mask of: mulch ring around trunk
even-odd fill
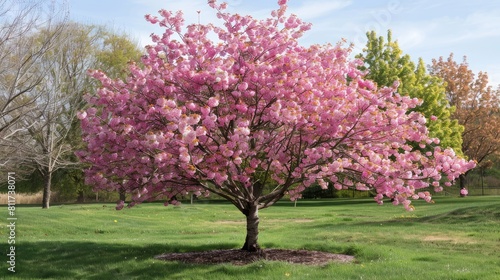
[[[237,249],[228,249],[226,250],[216,250],[197,252],[175,253],[169,253],[155,256],[156,259],[168,261],[176,261],[193,264],[216,264],[231,263],[235,265],[245,265],[260,260],[279,261],[299,264],[312,265],[324,265],[330,262],[343,263],[349,263],[354,261],[354,257],[349,255],[337,254],[317,251],[299,250],[269,249],[262,249],[261,252],[250,252]]]

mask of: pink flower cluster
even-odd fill
[[[432,186],[438,191],[476,164],[457,157],[452,150],[443,150],[437,146],[440,140],[429,138],[424,116],[408,110],[420,104],[420,100],[398,95],[396,83],[393,87],[379,89],[357,69],[361,62],[349,58],[349,49],[339,45],[300,46],[298,40],[311,26],[293,15],[286,16],[286,1],[279,1],[280,7],[266,20],[222,12],[224,7],[211,0],[209,5],[216,9],[224,27],[196,24],[183,27],[182,14],[160,11],[161,18],[147,15],[146,19],[165,28],[163,36],[153,35],[154,45],[147,48],[142,67],[132,65],[127,81],[112,80],[99,70],[89,73],[103,85],[97,92],[86,97],[90,108],[78,114],[87,146],[86,150],[78,152],[79,157],[91,166],[86,172],[87,182],[98,189],[123,190],[133,195],[132,205],[143,201],[163,198],[169,202],[174,196],[187,194],[206,195],[214,192],[234,202],[256,201],[267,207],[287,193],[294,199],[299,198],[303,190],[316,182],[325,189],[331,183],[338,189],[374,190],[378,195],[374,198],[379,204],[387,197],[411,210],[410,199],[431,200],[430,193],[417,190]],[[267,184],[275,191],[268,193],[262,191]],[[216,33],[218,40],[212,40],[211,33]],[[421,146],[416,149],[409,143],[416,143]],[[121,201],[117,208],[124,207]]]
[[[464,188],[460,190],[460,194],[463,198],[464,197],[468,195],[468,190]]]

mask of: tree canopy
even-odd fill
[[[452,149],[442,149],[434,145],[440,141],[428,135],[424,116],[417,112],[407,112],[420,104],[420,100],[396,93],[396,86],[379,88],[358,69],[360,62],[349,58],[350,50],[341,44],[302,46],[297,41],[311,26],[293,15],[286,15],[286,1],[281,0],[279,8],[264,20],[224,12],[225,4],[209,3],[222,21],[222,26],[194,24],[184,27],[182,12],[159,11],[160,17],[148,15],[146,20],[164,27],[164,34],[151,36],[154,44],[148,47],[141,66],[132,65],[127,80],[111,79],[103,71],[93,71],[92,76],[100,81],[102,87],[94,93],[85,96],[90,108],[79,113],[86,149],[79,152],[79,158],[91,166],[86,170],[87,182],[99,190],[125,190],[133,195],[129,207],[145,201],[164,199],[166,204],[177,196],[191,192],[198,195],[215,193],[231,202],[247,217],[247,235],[243,249],[251,251],[258,250],[258,210],[271,206],[287,194],[293,200],[299,198],[302,191],[316,182],[325,187],[330,183],[339,189],[350,188],[376,191],[375,200],[381,204],[386,197],[412,211],[411,199],[431,200],[429,192],[418,190],[431,186],[439,190],[475,164],[456,156]],[[424,147],[433,146],[431,151],[423,152],[409,145],[410,140]],[[273,184],[273,190],[265,191],[265,184]],[[125,205],[122,200],[116,208],[120,209]]]
[[[455,59],[452,53],[447,59],[441,58],[433,60],[430,70],[431,73],[441,78],[445,82],[446,88],[446,94],[451,103],[456,109],[453,115],[465,129],[462,134],[463,139],[462,150],[467,157],[476,161],[480,164],[488,159],[489,156],[500,153],[500,88],[494,89],[488,82],[488,74],[480,71],[476,76],[469,67],[465,56],[460,64]]]

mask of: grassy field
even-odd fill
[[[0,279],[255,279],[488,279],[500,279],[500,197],[494,197],[436,198],[436,204],[415,203],[415,212],[406,212],[403,208],[390,205],[379,206],[370,199],[349,200],[343,199],[299,202],[295,208],[291,202],[281,202],[277,205],[261,211],[260,244],[266,248],[295,248],[352,254],[357,258],[356,264],[332,264],[318,267],[263,261],[244,266],[222,265],[195,265],[154,260],[153,256],[168,252],[181,252],[241,247],[245,234],[244,218],[233,206],[221,202],[186,204],[176,207],[164,207],[160,204],[146,204],[116,212],[112,204],[85,204],[57,205],[45,211],[36,206],[17,206],[16,273],[7,271],[7,244],[8,228],[1,227],[3,253]],[[7,206],[0,206],[0,216],[7,225]]]

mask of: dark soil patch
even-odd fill
[[[230,249],[226,250],[217,250],[198,252],[176,253],[168,253],[154,257],[157,259],[168,261],[177,261],[194,264],[214,264],[231,263],[235,265],[245,265],[260,260],[279,261],[299,264],[312,265],[323,265],[330,262],[345,263],[354,262],[354,257],[353,256],[316,251],[300,250],[268,249],[263,249],[258,254],[236,249]]]

